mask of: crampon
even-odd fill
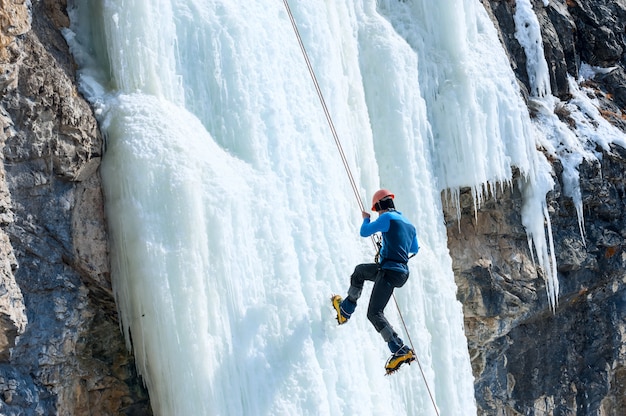
[[[338,325],[341,325],[347,322],[348,320],[341,312],[341,307],[340,307],[342,300],[341,296],[339,295],[333,295],[331,298],[331,302],[336,312],[336,319],[338,323]]]
[[[390,375],[398,371],[403,364],[409,364],[416,359],[413,351],[409,349],[408,352],[401,354],[394,354],[390,357],[385,366],[386,371],[386,375]]]

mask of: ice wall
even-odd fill
[[[347,326],[337,327],[328,300],[331,293],[345,293],[354,264],[374,258],[370,241],[358,238],[360,213],[282,2],[260,1],[106,0],[71,4],[72,30],[65,34],[80,65],[81,87],[95,107],[108,143],[102,168],[110,229],[114,289],[124,330],[147,384],[156,414],[361,414],[436,414],[425,387],[428,382],[442,416],[475,414],[471,369],[441,211],[440,190],[449,189],[454,198],[460,186],[472,186],[477,204],[495,185],[511,181],[511,165],[520,168],[531,192],[546,192],[534,186],[544,167],[535,149],[534,131],[492,24],[478,0],[290,2],[292,9],[365,205],[379,185],[394,190],[398,208],[417,225],[422,250],[410,263],[412,277],[396,296],[410,335],[426,378],[413,365],[386,379],[383,366],[389,352],[366,318],[363,303]],[[403,328],[392,303],[386,312],[397,329]],[[544,233],[542,213],[529,215],[539,225]]]

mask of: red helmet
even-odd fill
[[[393,200],[396,196],[388,190],[384,189],[380,189],[374,193],[372,200],[372,206],[371,210],[373,211],[377,211],[376,208],[376,204],[383,199],[387,197],[391,197]]]

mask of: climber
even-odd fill
[[[400,212],[396,211],[393,200],[396,195],[385,189],[379,189],[373,196],[371,209],[379,214],[378,218],[372,222],[368,212],[362,211],[363,222],[360,229],[360,236],[368,237],[378,232],[382,232],[382,243],[379,247],[375,263],[360,264],[356,266],[351,277],[349,290],[345,299],[338,295],[334,295],[331,300],[336,311],[338,324],[342,325],[349,320],[357,305],[365,280],[374,282],[368,306],[367,317],[388,345],[392,354],[385,367],[388,374],[396,371],[403,363],[409,363],[415,359],[413,350],[406,346],[384,316],[384,309],[391,297],[395,288],[403,287],[409,276],[408,261],[419,249],[415,228]]]

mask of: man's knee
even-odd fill
[[[361,282],[365,280],[369,273],[370,268],[368,264],[360,264],[355,267],[355,268],[351,276],[352,279],[359,279]]]
[[[362,290],[365,280],[370,280],[368,274],[368,269],[366,264],[360,264],[355,267],[354,271],[351,276],[350,282],[351,286],[355,286],[354,287]]]
[[[367,264],[365,263],[360,264],[356,265],[354,270],[353,274],[362,274],[365,269],[367,269]]]

